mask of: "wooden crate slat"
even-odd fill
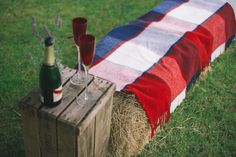
[[[94,157],[94,140],[95,136],[94,138],[95,124],[95,119],[93,119],[84,132],[79,135],[77,139],[78,146],[76,147],[78,148],[77,151],[77,157]]]
[[[58,157],[77,157],[76,154],[77,146],[77,142],[76,140],[77,136],[76,127],[60,121],[57,121],[57,132],[58,140],[57,138],[58,148]]]
[[[38,88],[35,88],[33,91],[23,98],[21,102],[20,101],[20,106],[22,118],[22,129],[23,133],[24,141],[26,156],[29,157],[33,156],[38,157],[40,157],[39,138],[38,129],[38,125],[37,108],[41,107],[39,103],[34,105],[34,107],[32,104],[37,101],[38,101],[39,97],[38,99],[39,92]],[[36,140],[31,140],[34,139]]]
[[[72,69],[66,66],[64,66],[62,72],[61,70],[62,82],[64,84],[68,81],[70,77],[76,73],[76,70],[74,69]]]
[[[57,136],[55,134],[56,132],[54,131],[56,127],[56,123],[55,122],[56,120],[52,117],[47,116],[47,114],[42,112],[39,115],[39,131],[40,143],[41,153],[42,157],[57,157],[57,146],[55,141],[57,140]]]
[[[22,106],[21,112],[22,118],[22,129],[23,133],[24,141],[26,156],[29,157],[33,156],[36,157],[40,157],[39,139],[38,128],[37,111],[34,111],[30,109],[28,109]],[[33,139],[35,140],[32,140]]]
[[[78,126],[78,131],[80,134],[84,134],[84,132],[87,132],[88,125],[89,127],[93,122],[95,118],[95,122],[94,135],[95,133],[94,139],[95,137],[94,144],[94,157],[104,157],[107,151],[107,147],[104,147],[108,145],[110,135],[111,115],[113,99],[113,94],[115,90],[115,85],[113,84],[104,95],[100,98],[95,107],[91,110],[89,114]],[[83,150],[84,149],[80,150],[83,151]]]
[[[105,146],[108,146],[110,134],[111,120],[112,107],[113,99],[113,92],[111,93],[112,92],[108,93],[104,96],[104,99],[110,99],[105,101],[106,102],[107,102],[96,115],[95,122],[96,127],[95,132],[95,153],[95,157],[102,157],[106,155],[107,151],[107,147],[103,147]],[[110,97],[106,97],[109,93]],[[113,89],[112,91],[114,91]]]
[[[113,98],[113,94],[115,90],[115,85],[113,84],[108,90],[99,100],[97,103],[97,105],[91,110],[89,114],[84,121],[79,124],[78,129],[80,133],[84,132],[84,131],[95,117],[106,104],[107,102],[108,104],[113,102],[113,101],[108,99]]]

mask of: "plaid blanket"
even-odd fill
[[[152,133],[154,134],[156,127],[169,120],[170,114],[184,99],[189,88],[199,76],[200,72],[220,55],[228,47],[235,35],[236,31],[236,22],[235,18],[236,8],[236,0],[166,0],[146,14],[128,24],[114,29],[104,37],[102,41],[97,46],[93,66],[88,73],[104,78],[113,82],[117,85],[116,90],[128,93],[134,93],[145,111],[152,127]]]

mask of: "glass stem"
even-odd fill
[[[82,66],[84,66],[85,74],[85,98],[83,99],[88,100],[88,67],[84,65]]]
[[[79,46],[76,45],[77,50],[78,54],[77,52],[77,59],[78,60],[77,63],[78,61],[77,65],[78,63],[77,67],[78,65],[77,69],[78,67],[77,71],[80,75],[81,73],[81,62],[80,51]],[[78,74],[78,76],[79,76],[79,75]]]

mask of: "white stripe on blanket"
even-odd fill
[[[112,82],[116,84],[116,90],[119,91],[123,89],[127,84],[130,84],[135,81],[135,79],[139,77],[142,73],[141,71],[137,71],[128,67],[119,65],[106,60],[105,60],[101,63],[103,64],[99,64],[94,67],[90,69],[89,73],[94,74],[92,75],[98,76],[104,78],[108,80],[112,80]]]
[[[152,66],[155,62],[159,60],[163,55],[158,55],[154,53],[146,48],[137,44],[135,44],[131,42],[131,41],[126,43],[120,47],[108,57],[107,58],[108,61],[118,64],[135,69],[135,70],[144,72],[145,71]]]
[[[212,15],[212,12],[210,12],[206,10],[201,9],[193,7],[187,6],[187,3],[186,3],[172,11],[167,15],[173,17],[174,17],[178,19],[198,25],[202,23],[208,18]]]
[[[173,113],[175,110],[182,102],[186,96],[186,88],[171,102],[170,112]]]
[[[212,53],[211,58],[211,62],[212,62],[217,58],[221,55],[219,54],[222,54],[225,50],[225,43],[224,43],[221,45]]]

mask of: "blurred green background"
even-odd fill
[[[37,28],[40,34],[45,37],[46,35],[43,30],[43,26],[46,24],[56,37],[56,46],[61,63],[69,66],[74,67],[76,63],[76,51],[73,41],[74,40],[67,38],[72,35],[71,26],[71,18],[78,16],[83,16],[87,18],[89,22],[88,32],[96,36],[98,41],[115,27],[122,25],[131,21],[142,15],[159,3],[162,0],[121,0],[117,1],[113,0],[44,0],[0,0],[0,96],[0,157],[25,157],[21,125],[21,115],[18,104],[20,99],[38,84],[38,68],[42,58],[43,46],[32,34],[32,16],[36,17],[37,21]],[[212,69],[208,74],[207,78],[197,82],[194,88],[192,88],[184,102],[176,111],[172,116],[172,120],[169,124],[164,126],[161,132],[157,136],[145,149],[140,156],[236,156],[236,61],[236,44],[233,44],[228,51],[213,63]],[[54,25],[55,18],[59,13],[64,25],[60,29]]]

